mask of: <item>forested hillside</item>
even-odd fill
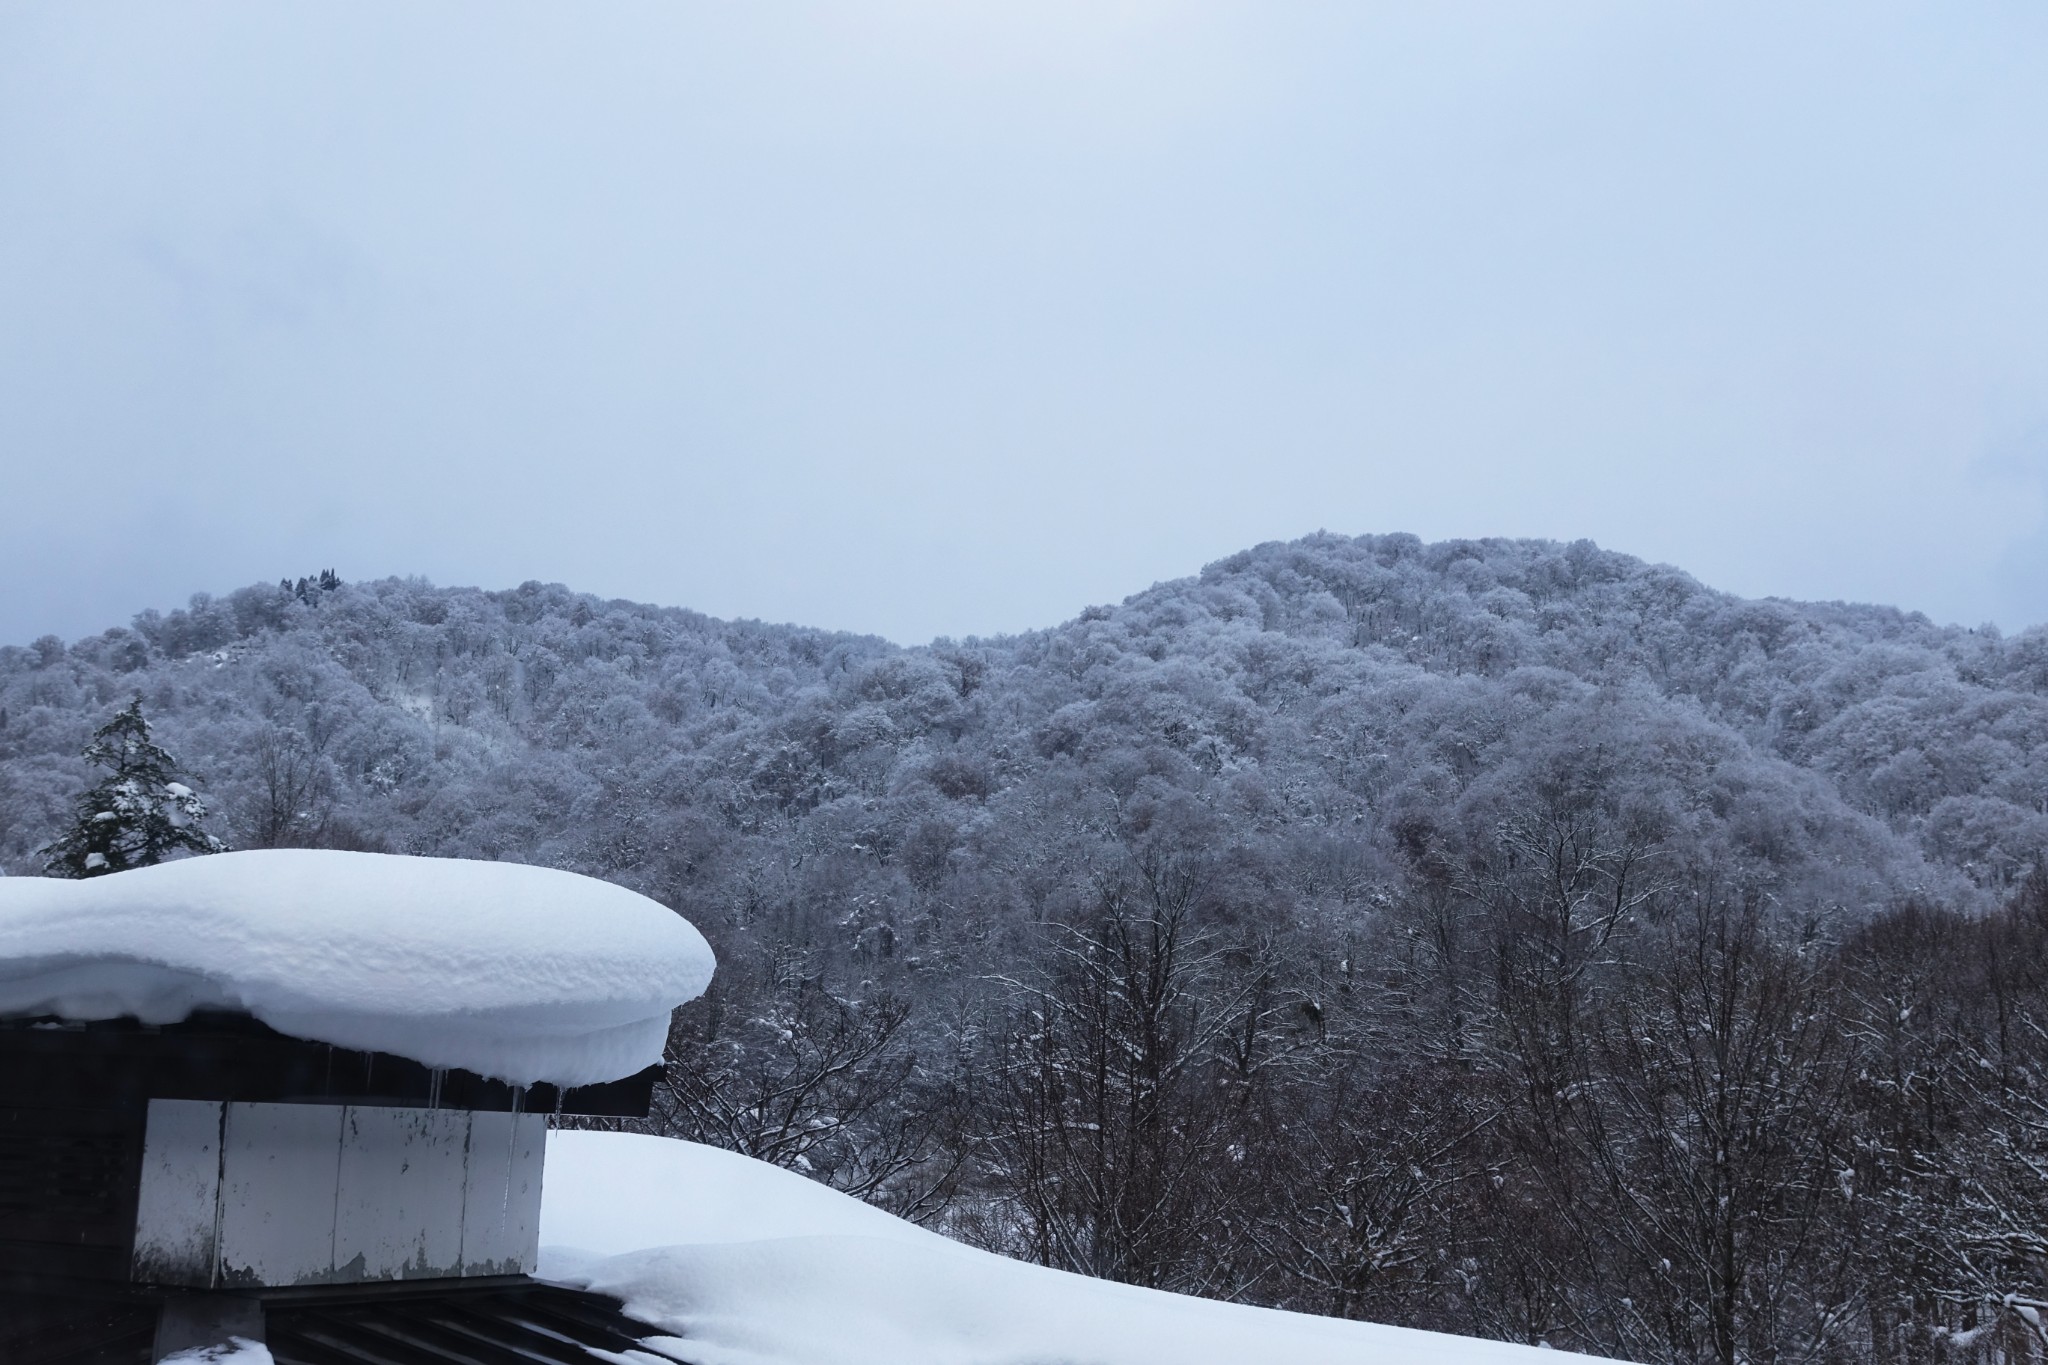
[[[0,648],[0,861],[24,875],[90,779],[78,751],[135,694],[236,847],[309,844],[548,863],[631,885],[689,914],[721,954],[713,995],[681,1016],[657,1126],[748,1150],[1018,1255],[1143,1283],[1652,1359],[1728,1361],[1789,1351],[1932,1358],[2028,1332],[2048,1186],[2026,1174],[2048,1140],[2040,856],[2048,846],[2048,632],[1948,629],[1888,608],[1741,600],[1591,544],[1321,536],[1251,550],[1043,632],[918,646],[595,599],[537,583],[495,593],[402,580],[251,587],[83,640]]]

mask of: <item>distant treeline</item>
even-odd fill
[[[0,862],[26,874],[89,778],[78,750],[135,693],[236,846],[321,845],[543,862],[629,884],[689,914],[722,955],[712,995],[681,1013],[657,1127],[749,1151],[1015,1254],[1141,1283],[1655,1360],[1941,1358],[2021,1350],[2048,1292],[2048,1157],[2041,856],[2048,843],[2048,633],[1954,630],[1885,608],[1745,601],[1589,544],[1320,537],[1256,549],[1042,633],[919,647],[600,600],[533,583],[499,594],[322,576],[239,591],[81,641],[0,648]]]

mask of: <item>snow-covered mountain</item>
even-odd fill
[[[90,778],[78,751],[134,695],[237,847],[307,845],[532,862],[616,881],[679,910],[702,929],[723,965],[706,998],[679,1013],[651,1130],[732,1148],[1027,1260],[1139,1285],[1649,1360],[1952,1346],[2048,1291],[1999,1220],[2048,1214],[2028,1163],[2048,1107],[2048,881],[2027,879],[2048,846],[2048,635],[1943,627],[1889,608],[1739,599],[1592,544],[1321,536],[1255,548],[1041,632],[916,646],[597,599],[539,583],[494,593],[399,580],[250,587],[82,640],[0,648],[0,864],[29,874]]]

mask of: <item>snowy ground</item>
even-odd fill
[[[633,1315],[676,1334],[652,1343],[695,1365],[1343,1365],[1564,1365],[1584,1357],[1486,1341],[1219,1303],[1104,1282],[1006,1259],[947,1240],[789,1172],[709,1147],[627,1134],[559,1132],[550,1135],[541,1228],[543,1277],[620,1296]]]
[[[273,1358],[265,1346],[240,1338],[233,1338],[230,1343],[218,1346],[196,1348],[177,1352],[164,1358],[160,1365],[274,1365]]]

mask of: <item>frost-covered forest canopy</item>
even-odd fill
[[[1049,630],[919,646],[597,599],[535,582],[497,593],[400,580],[249,587],[79,641],[0,648],[0,863],[27,875],[92,777],[80,749],[134,695],[234,846],[327,846],[542,863],[621,882],[687,913],[720,953],[712,994],[679,1015],[654,1127],[749,1151],[989,1246],[1138,1283],[1657,1360],[1733,1361],[1783,1352],[1892,1360],[2001,1349],[2038,1328],[2048,1230],[2047,1012],[2048,633],[1947,628],[1889,608],[1738,599],[1590,543],[1321,536],[1255,548]]]
[[[397,580],[305,590],[255,586],[74,642],[0,648],[0,859],[24,873],[89,775],[79,751],[116,706],[140,692],[160,736],[193,768],[237,847],[322,840],[436,855],[536,860],[622,881],[716,921],[805,885],[807,903],[912,934],[934,902],[1018,909],[1020,845],[1061,867],[1074,853],[1152,833],[1294,871],[1260,894],[1270,908],[1369,898],[1395,880],[1397,833],[1420,820],[1470,835],[1545,778],[1597,783],[1666,839],[1768,865],[1779,893],[1821,913],[1870,911],[1911,890],[1973,906],[2008,889],[2048,841],[2048,632],[1962,631],[1886,608],[1740,600],[1591,544],[1321,537],[1255,549],[1042,633],[904,649],[877,640],[592,599],[536,582],[498,594]]]

